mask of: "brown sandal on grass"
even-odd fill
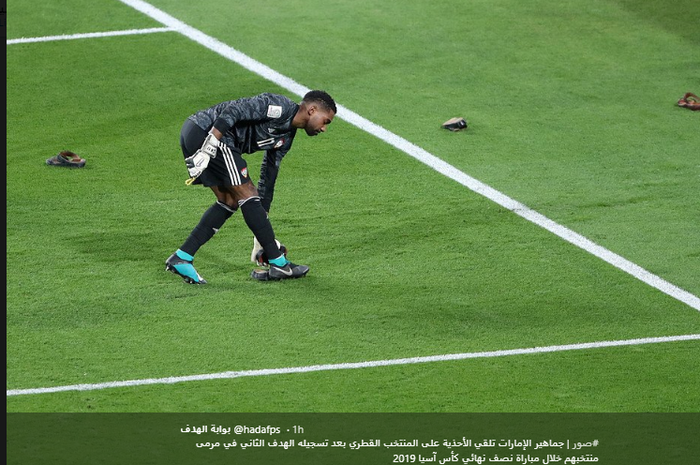
[[[46,160],[46,164],[50,166],[58,166],[76,168],[80,168],[85,167],[86,161],[76,154],[70,151],[62,151],[53,157]]]
[[[691,110],[696,111],[700,110],[700,98],[696,95],[692,93],[688,92],[678,102],[678,106],[690,109]]]

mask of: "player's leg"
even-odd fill
[[[275,240],[275,235],[266,213],[262,206],[258,192],[248,175],[247,163],[238,150],[221,144],[221,159],[225,163],[227,171],[230,175],[226,185],[219,185],[219,189],[229,193],[240,209],[248,226],[264,249],[268,257],[273,257],[273,261],[280,266],[286,266],[286,258],[279,248]]]
[[[182,276],[186,281],[196,284],[204,284],[205,282],[197,272],[192,264],[196,252],[213,237],[229,218],[232,216],[236,209],[217,199],[217,201],[207,209],[196,226],[185,241],[169,260],[174,272]],[[171,262],[176,258],[180,263],[177,264]]]
[[[206,280],[202,278],[193,266],[194,255],[203,245],[211,239],[214,235],[233,214],[237,208],[237,204],[229,192],[223,191],[214,186],[210,186],[217,199],[215,203],[208,208],[181,247],[174,252],[166,261],[166,270],[170,271],[181,276],[187,283],[196,284],[206,284]],[[181,147],[185,158],[189,156],[200,147],[207,133],[189,120],[183,126],[181,133]],[[219,182],[219,171],[214,166],[212,170],[206,169],[198,183],[212,184]]]
[[[207,242],[212,238],[237,209],[237,205],[230,194],[222,190],[216,186],[210,186],[217,199],[216,202],[207,209],[201,218],[199,222],[192,231],[187,239],[180,248],[183,251],[192,256]]]
[[[272,226],[262,205],[256,188],[249,179],[247,183],[230,187],[237,201],[246,223],[255,236],[269,258],[270,269],[267,275],[268,279],[279,279],[296,278],[304,276],[310,270],[307,266],[290,263],[278,246]]]

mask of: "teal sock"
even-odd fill
[[[194,257],[191,255],[179,249],[176,251],[176,255],[180,258],[184,260],[191,261],[189,262],[193,261]]]
[[[269,260],[269,263],[273,264],[277,266],[284,266],[289,262],[284,255],[283,253],[281,256],[275,259]]]

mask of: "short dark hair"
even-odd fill
[[[336,104],[334,100],[327,92],[320,90],[313,90],[304,95],[303,102],[309,103],[314,102],[318,103],[325,107],[327,110],[331,110],[335,113],[337,113],[337,109]]]

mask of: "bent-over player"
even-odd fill
[[[252,259],[256,252],[255,247],[262,247],[271,267],[264,278],[274,280],[303,277],[309,271],[308,266],[291,263],[281,251],[267,214],[272,203],[275,184],[282,159],[291,148],[297,129],[304,129],[308,136],[315,136],[326,131],[337,111],[335,101],[324,91],[314,90],[307,93],[299,104],[282,95],[267,93],[220,103],[191,115],[183,125],[180,136],[180,143],[190,177],[187,183],[201,184],[211,189],[217,201],[208,208],[181,247],[166,260],[166,269],[180,276],[189,284],[207,284],[193,266],[194,255],[223,225],[239,207],[255,239]],[[241,155],[265,150],[262,166],[257,190],[250,178],[246,162]]]

